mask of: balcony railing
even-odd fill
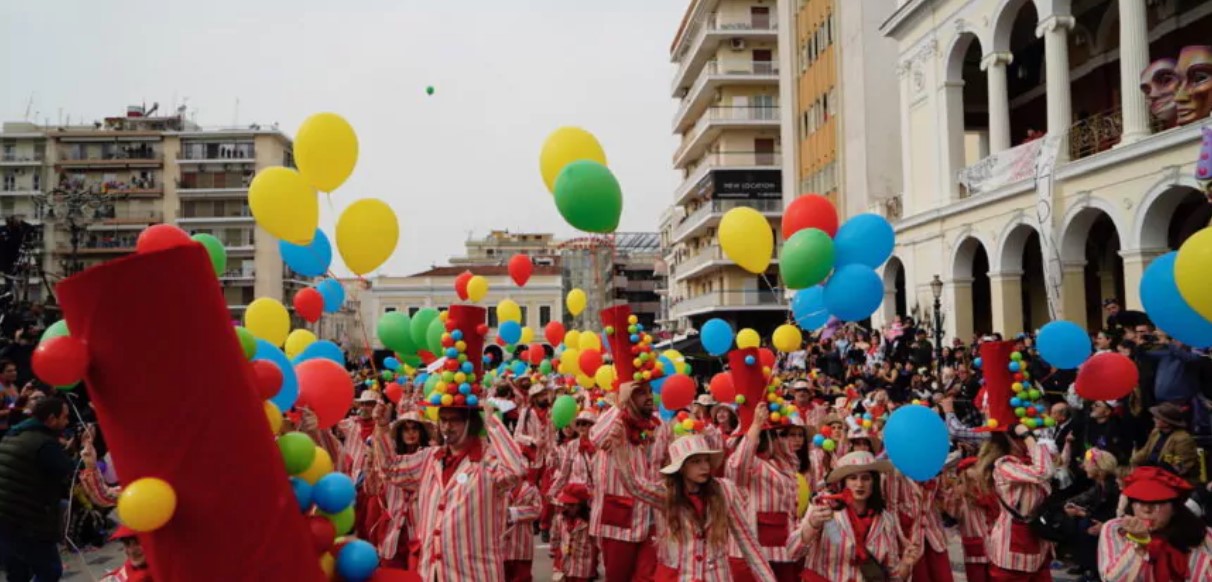
[[[194,161],[209,160],[228,161],[254,161],[255,157],[254,145],[250,143],[225,143],[223,144],[187,144],[177,154],[177,160]]]
[[[709,80],[713,77],[769,77],[772,82],[777,81],[778,61],[718,61],[714,60],[707,63],[684,98],[678,112],[675,116],[675,123],[679,123],[691,105],[697,100],[700,93]]]
[[[242,205],[238,207],[230,206],[213,210],[204,210],[189,206],[183,207],[181,216],[179,218],[184,219],[199,220],[232,219],[252,218],[251,211],[248,205]]]
[[[760,167],[781,168],[782,161],[780,152],[750,152],[731,151],[727,152],[709,152],[690,165],[686,177],[675,192],[675,204],[681,204],[685,202],[685,197],[692,192],[708,173],[711,169],[729,167]]]
[[[159,211],[133,211],[127,210],[115,211],[111,208],[109,212],[98,210],[94,218],[93,229],[116,226],[129,225],[144,225],[157,224],[163,222],[163,213]]]
[[[714,14],[693,24],[686,35],[687,41],[683,50],[678,53],[676,59],[680,62],[680,66],[673,79],[671,90],[676,90],[681,84],[689,66],[694,60],[694,56],[702,47],[707,35],[713,33],[732,34],[736,36],[747,33],[762,33],[778,31],[778,20],[772,17],[766,20],[753,20],[745,21],[731,20]]]
[[[107,148],[99,150],[83,150],[69,149],[61,150],[59,158],[60,163],[81,163],[98,162],[119,164],[129,162],[157,161],[162,159],[162,152],[157,151],[149,146],[131,146],[120,148]]]
[[[246,272],[239,269],[229,269],[219,277],[222,280],[242,280],[255,279],[255,271]]]
[[[671,306],[671,311],[682,316],[695,312],[724,311],[732,309],[773,308],[784,308],[781,302],[782,292],[780,288],[770,290],[732,291],[713,291],[678,301],[674,301]]]
[[[737,200],[713,200],[709,203],[703,205],[688,215],[674,229],[673,238],[675,242],[683,239],[703,224],[706,218],[714,214],[722,214],[735,208],[742,207],[749,207],[765,213],[777,213],[783,210],[783,199],[739,199]]]
[[[675,161],[681,159],[692,144],[699,141],[710,125],[715,123],[756,122],[779,124],[780,110],[776,104],[771,106],[745,106],[741,107],[729,106],[717,106],[708,108],[696,122],[691,131],[685,134],[682,142],[674,156]]]
[[[41,152],[35,152],[31,154],[6,153],[0,154],[0,163],[39,163],[43,161],[44,156]]]

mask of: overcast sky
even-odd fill
[[[380,272],[405,275],[459,254],[469,233],[479,237],[494,227],[571,235],[539,178],[537,157],[544,137],[559,125],[579,125],[597,134],[625,193],[621,230],[654,230],[677,182],[670,160],[677,143],[669,130],[674,107],[668,91],[673,69],[667,51],[688,0],[246,0],[170,1],[130,0],[4,0],[0,12],[0,120],[21,120],[32,94],[39,121],[69,116],[73,122],[123,114],[128,104],[160,102],[162,112],[185,101],[202,126],[277,122],[291,136],[302,120],[313,112],[334,111],[350,119],[360,138],[361,158],[352,178],[332,196],[337,213],[349,200],[374,196],[388,201],[400,218],[402,235],[396,254]],[[326,210],[320,225],[331,234],[336,214]],[[437,94],[426,96],[425,86],[434,85]]]

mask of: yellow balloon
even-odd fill
[[[1174,263],[1174,278],[1181,296],[1193,310],[1208,320],[1212,320],[1212,279],[1210,267],[1212,263],[1212,226],[1201,230],[1190,237],[1179,249]]]
[[[793,352],[799,350],[803,340],[801,331],[795,326],[788,324],[783,324],[776,329],[772,338],[772,342],[775,348],[781,352]]]
[[[290,331],[290,316],[286,309],[281,302],[271,298],[257,298],[246,308],[244,319],[244,327],[257,337],[265,340],[275,346],[282,347]]]
[[[322,572],[327,580],[335,580],[335,558],[331,553],[326,552],[320,557],[319,561]]]
[[[514,301],[510,299],[504,299],[499,302],[496,309],[499,322],[512,321],[521,323],[522,319],[520,306]]]
[[[310,467],[297,476],[308,483],[313,485],[322,477],[333,471],[333,463],[328,453],[321,447],[317,447],[314,459]]]
[[[564,345],[569,348],[579,349],[581,332],[577,330],[568,330],[564,337]]]
[[[662,355],[667,358],[672,362],[677,363],[681,363],[685,361],[685,357],[679,352],[676,350],[670,349],[663,352]]]
[[[149,532],[159,529],[171,519],[175,511],[177,499],[174,489],[164,480],[152,477],[144,477],[131,482],[121,491],[117,505],[119,517],[123,524],[138,532]]]
[[[588,389],[594,387],[596,380],[588,376],[582,374],[578,374],[576,381],[579,386],[583,388]]]
[[[601,341],[597,334],[592,331],[587,330],[579,334],[578,343],[580,350],[594,349],[600,351],[602,347]]]
[[[755,348],[759,347],[761,342],[760,335],[754,330],[750,328],[744,328],[736,335],[736,341],[737,347],[742,349],[747,348]]]
[[[275,437],[281,432],[281,428],[283,421],[283,416],[276,406],[271,401],[264,401],[264,410],[272,433]]]
[[[585,308],[587,304],[587,297],[585,292],[578,288],[573,288],[568,294],[566,300],[566,305],[570,313],[574,317],[579,315]]]
[[[439,407],[433,406],[429,406],[425,408],[425,417],[431,421],[437,422],[439,418]]]
[[[605,153],[597,139],[589,132],[577,127],[561,127],[548,136],[543,145],[540,156],[540,169],[543,180],[549,192],[554,194],[554,184],[559,174],[567,164],[580,160],[592,160],[607,166]]]
[[[811,489],[809,483],[803,474],[797,473],[797,516],[802,517],[808,508],[811,495]]]
[[[529,344],[533,341],[534,337],[534,331],[527,326],[522,328],[521,335],[519,343],[523,345]]]
[[[295,170],[283,167],[269,167],[256,174],[249,187],[248,198],[250,210],[257,224],[275,237],[297,245],[306,245],[312,241],[319,221],[319,205],[315,189]]]
[[[290,332],[285,342],[284,351],[288,359],[294,359],[297,355],[301,354],[306,347],[317,340],[315,334],[305,329],[297,329]]]
[[[363,275],[379,267],[394,253],[399,237],[399,224],[395,214],[389,205],[379,199],[363,199],[355,202],[344,210],[336,224],[336,241],[339,252],[347,267],[356,274]]]
[[[604,365],[599,368],[595,374],[595,381],[598,387],[604,390],[608,391],[613,389],[613,382],[616,376],[614,367],[609,365]]]
[[[467,291],[469,299],[473,302],[480,302],[487,295],[489,288],[488,280],[482,276],[476,275],[468,280]]]
[[[358,141],[354,130],[345,119],[335,113],[320,113],[311,116],[304,121],[297,132],[293,146],[294,158],[301,173],[316,189],[326,192],[331,192],[337,188],[351,175],[358,158]]]
[[[758,211],[749,207],[738,207],[730,210],[723,216],[718,231],[718,238],[723,251],[728,258],[747,271],[756,274],[764,274],[770,263],[774,247],[774,236],[768,220]]]
[[[562,366],[567,368],[568,374],[579,375],[581,372],[579,365],[580,350],[573,348],[566,348],[560,358]]]

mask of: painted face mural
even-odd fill
[[[1180,80],[1176,72],[1177,60],[1170,58],[1156,60],[1152,63],[1142,72],[1140,80],[1140,88],[1147,98],[1153,118],[1163,123],[1165,127],[1171,127],[1175,125],[1177,117],[1177,112],[1174,99]]]
[[[1177,63],[1177,72],[1180,82],[1174,97],[1177,114],[1177,123],[1181,125],[1207,118],[1212,111],[1212,46],[1188,46],[1181,51]]]

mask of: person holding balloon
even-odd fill
[[[898,471],[892,473],[886,481],[885,493],[889,503],[889,511],[899,518],[900,532],[905,545],[919,558],[912,563],[912,574],[914,579],[927,580],[934,582],[950,582],[953,578],[948,556],[947,540],[940,516],[942,494],[938,477],[918,482]]]
[[[542,506],[542,501],[538,488],[528,480],[519,480],[509,492],[504,539],[505,578],[507,582],[531,582],[534,552],[533,523],[538,519]],[[528,460],[538,455],[538,446],[527,437],[514,437]]]
[[[991,483],[987,484],[976,466],[978,457],[968,457],[960,460],[955,466],[943,496],[943,511],[957,521],[961,542],[965,572],[968,582],[985,582],[989,580],[988,565],[989,561],[985,549],[985,541],[1000,511],[1000,506],[992,491]]]
[[[411,558],[413,546],[419,546],[419,540],[413,539],[413,535],[416,531],[416,491],[384,483],[379,494],[382,509],[378,518],[369,525],[368,540],[375,542],[384,564],[408,570],[413,567]],[[406,409],[392,425],[388,433],[391,438],[391,445],[397,455],[413,455],[437,444],[434,424],[416,411]],[[384,458],[372,454],[371,474],[382,475]],[[385,411],[375,410],[375,418],[384,415]],[[388,407],[386,403],[380,403],[380,407]]]
[[[813,441],[814,446],[810,454],[810,461],[813,477],[810,483],[816,488],[824,483],[829,471],[833,469],[835,456],[842,456],[837,452],[844,446],[845,430],[845,424],[840,415],[830,414],[824,418]]]

